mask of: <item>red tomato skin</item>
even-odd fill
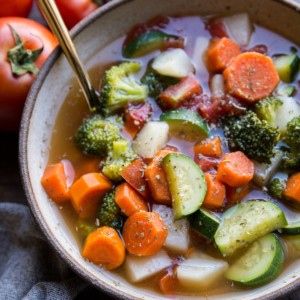
[[[76,24],[95,10],[99,7],[96,3],[91,0],[55,0],[56,4],[68,29],[70,29],[76,25]]]
[[[0,0],[0,8],[1,6],[0,13],[0,17],[27,17],[31,9],[33,2],[33,0]]]
[[[57,44],[57,40],[50,31],[40,24],[32,20],[15,17],[0,18],[0,83],[0,130],[5,131],[18,131],[24,103],[30,88],[35,78],[35,74],[29,73],[18,76],[13,75],[10,63],[7,58],[8,51],[16,45],[13,34],[9,25],[13,27],[20,37],[23,43],[26,42],[25,47],[26,49],[35,50],[44,47],[42,52],[35,62],[35,66],[40,69]]]

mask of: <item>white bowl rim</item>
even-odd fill
[[[41,212],[37,206],[32,186],[30,180],[27,157],[27,142],[29,130],[29,125],[32,113],[34,108],[35,100],[45,80],[48,73],[54,64],[56,60],[62,53],[61,48],[58,46],[49,57],[39,72],[31,88],[26,100],[21,121],[19,136],[19,163],[22,183],[26,198],[32,213],[39,227],[46,237],[50,245],[60,257],[73,271],[92,285],[109,295],[121,299],[142,299],[140,298],[133,298],[132,295],[119,292],[110,288],[96,280],[92,275],[87,272],[84,272],[68,254],[68,251],[61,245],[57,242]],[[133,1],[135,0],[114,0],[99,8],[83,20],[78,23],[70,32],[71,38],[74,39],[80,32],[99,18],[117,7]],[[287,285],[278,290],[256,299],[257,300],[272,300],[277,299],[293,291],[298,287],[300,287],[300,278],[298,280]],[[300,14],[300,3],[295,0],[274,0],[272,1],[277,2]]]

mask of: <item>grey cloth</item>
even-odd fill
[[[0,299],[11,300],[19,300],[17,299],[32,300],[42,299],[49,300],[67,300],[72,299],[82,290],[88,285],[71,271],[68,268],[56,255],[47,242],[35,223],[28,207],[22,204],[8,203],[0,203]]]

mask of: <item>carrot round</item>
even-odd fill
[[[156,254],[160,250],[164,243],[167,237],[168,233],[165,225],[157,212],[137,212],[129,216],[124,225],[122,234],[125,244],[127,251],[132,254],[140,256],[150,256]]]
[[[238,187],[242,185],[246,184],[251,181],[254,175],[254,165],[252,161],[248,159],[246,155],[239,151],[233,152],[225,155],[219,164],[217,172],[217,179],[226,184],[232,187]]]
[[[197,155],[201,154],[202,155],[211,157],[216,158],[220,158],[222,155],[222,146],[220,137],[216,137],[218,136],[207,139],[196,143],[194,147],[194,154]]]
[[[224,206],[226,191],[224,184],[222,183],[217,179],[215,174],[210,174],[208,173],[204,175],[206,180],[207,186],[207,192],[204,201],[202,205],[206,208],[211,209],[219,209],[223,207]]]
[[[210,72],[222,72],[228,65],[232,59],[241,53],[240,47],[233,41],[226,37],[222,37],[224,38],[212,40],[207,52],[207,66]]]
[[[228,67],[224,70],[223,74],[227,91],[235,96],[239,97],[251,103],[257,101],[270,95],[271,93],[276,87],[280,80],[271,58],[256,52],[247,52],[241,54],[234,58]]]
[[[129,216],[136,212],[143,211],[148,211],[148,209],[147,205],[141,195],[132,187],[127,183],[125,182],[123,183],[117,187],[115,195],[115,201],[125,215]]]
[[[62,203],[67,201],[70,199],[68,186],[67,185],[67,176],[65,171],[64,164],[61,162],[55,164],[47,166],[44,172],[43,176],[41,180],[41,183],[49,197],[55,202],[58,203]]]
[[[150,190],[153,198],[157,202],[163,204],[170,205],[172,204],[172,200],[170,192],[166,175],[161,165],[162,159],[170,153],[174,153],[176,151],[168,150],[159,150],[148,166],[145,171],[145,177],[147,181]]]
[[[284,190],[283,195],[289,199],[290,200],[292,200],[298,203],[300,203],[300,173],[295,173],[287,180],[285,189]]]
[[[104,267],[109,270],[114,269],[118,267],[124,262],[125,258],[125,247],[121,239],[116,231],[112,228],[104,226],[89,234],[84,244],[82,252],[82,256],[97,265],[100,265]]]
[[[100,173],[89,173],[80,177],[70,188],[71,202],[75,210],[81,218],[87,218],[95,216],[97,214],[97,210],[102,197],[109,191],[112,189],[112,184],[105,176]]]

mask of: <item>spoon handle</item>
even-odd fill
[[[98,100],[97,95],[91,84],[88,74],[81,61],[78,55],[75,47],[72,41],[68,31],[60,14],[54,0],[37,0],[38,3],[46,19],[49,26],[58,40],[61,47],[70,65],[75,73],[83,91],[85,97],[87,101],[90,111],[94,111]]]

